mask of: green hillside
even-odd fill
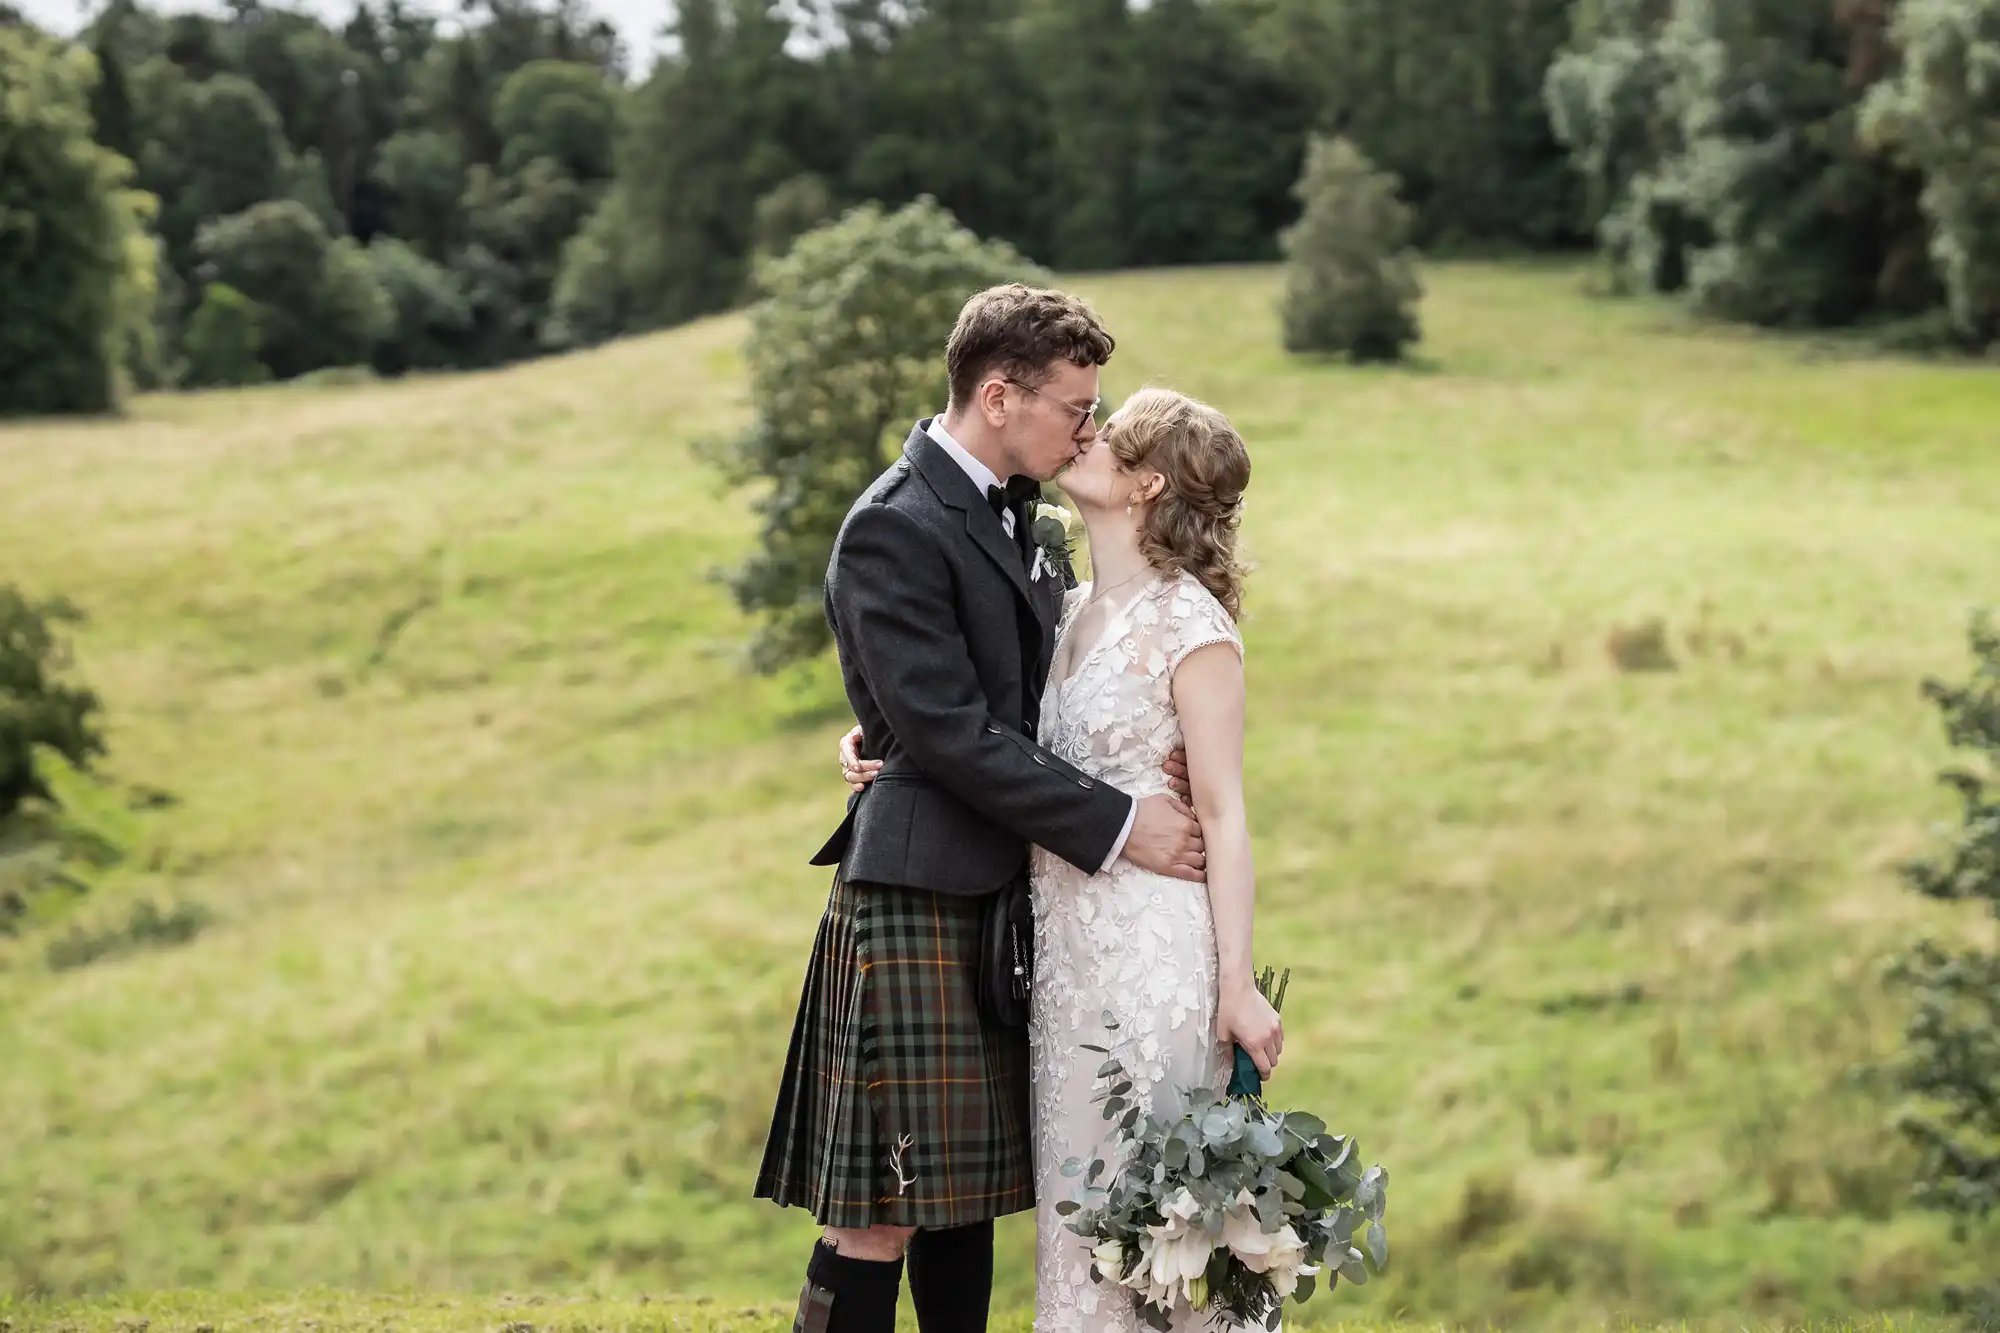
[[[1877,963],[1931,916],[1891,873],[1950,805],[1929,779],[1946,754],[1917,682],[1961,669],[1967,610],[2000,594],[2000,380],[1990,368],[1885,362],[1853,349],[1693,328],[1662,307],[1589,301],[1571,267],[1433,268],[1422,368],[1360,371],[1288,360],[1276,347],[1273,271],[1208,270],[1084,280],[1122,340],[1106,392],[1161,379],[1228,409],[1253,447],[1250,792],[1259,863],[1261,960],[1292,967],[1287,1066],[1272,1096],[1322,1110],[1390,1169],[1395,1265],[1382,1284],[1315,1303],[1321,1317],[1486,1320],[1831,1316],[1932,1304],[1945,1279],[1993,1266],[1996,1242],[1902,1207],[1908,1164],[1858,1066],[1895,1047],[1901,1010]],[[86,921],[143,892],[201,902],[220,920],[191,945],[51,972],[39,938],[0,947],[0,1291],[69,1294],[176,1287],[699,1293],[752,1305],[789,1300],[812,1228],[747,1197],[825,877],[804,865],[843,803],[832,754],[847,715],[828,664],[777,680],[745,679],[734,654],[745,628],[708,572],[744,548],[750,519],[689,450],[745,418],[736,318],[493,375],[142,400],[129,421],[0,429],[0,579],[81,603],[80,667],[107,698],[114,776],[177,796]],[[1657,616],[1679,670],[1627,673],[1610,656]],[[1003,1305],[1028,1299],[1027,1227],[1004,1229]]]

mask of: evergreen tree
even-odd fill
[[[1411,212],[1397,198],[1394,176],[1379,172],[1346,140],[1315,140],[1296,190],[1303,214],[1283,236],[1288,260],[1282,310],[1283,341],[1287,351],[1341,354],[1355,361],[1395,360],[1421,335],[1416,306],[1422,293],[1409,243]]]
[[[1915,991],[1916,1009],[1909,1023],[1902,1081],[1918,1104],[1901,1118],[1901,1127],[1922,1154],[1918,1201],[1970,1221],[1987,1219],[2000,1207],[2000,952],[1985,946],[1947,947],[1927,940],[1902,959],[1898,973]],[[1938,706],[1950,743],[1966,761],[1943,775],[1960,799],[1962,820],[1957,835],[1939,855],[1904,866],[1906,882],[1927,898],[1970,905],[2000,923],[2000,621],[1988,615],[1975,619],[1970,636],[1975,661],[1971,678],[1963,684],[1928,681],[1924,693]],[[2000,1313],[2000,1283],[1969,1296],[1989,1318]]]

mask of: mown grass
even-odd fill
[[[1827,1317],[1934,1307],[1945,1280],[2000,1268],[1990,1230],[1959,1240],[1902,1201],[1910,1169],[1869,1066],[1894,1049],[1902,1012],[1878,965],[1915,931],[1969,928],[1897,887],[1891,869],[1950,807],[1930,778],[1946,755],[1917,682],[1960,669],[1966,612],[2000,596],[2000,382],[1989,369],[1868,359],[1850,350],[1692,327],[1664,308],[1589,301],[1569,267],[1434,268],[1422,365],[1361,371],[1288,359],[1276,348],[1270,270],[1218,270],[1084,280],[1121,337],[1110,390],[1162,379],[1229,409],[1253,446],[1250,794],[1261,878],[1260,953],[1294,969],[1282,1099],[1322,1110],[1390,1169],[1394,1266],[1384,1282],[1316,1304],[1318,1317],[1521,1322]],[[0,578],[72,597],[93,615],[79,658],[109,705],[114,776],[172,791],[127,870],[84,912],[117,924],[136,895],[197,902],[218,917],[194,942],[52,971],[38,937],[0,946],[0,1289],[68,1295],[177,1287],[702,1292],[728,1303],[789,1299],[812,1228],[747,1197],[824,879],[803,864],[843,801],[831,759],[846,713],[827,663],[770,681],[741,673],[742,623],[706,572],[744,549],[751,523],[689,447],[745,419],[737,318],[492,375],[144,400],[129,421],[0,429]],[[1028,1226],[1003,1227],[1002,1305],[1028,1299]],[[1677,670],[1619,670],[1654,617]]]
[[[10,1305],[0,1298],[0,1318],[9,1333],[228,1333],[248,1329],[287,1333],[784,1333],[793,1326],[789,1308],[734,1305],[711,1298],[550,1296],[546,1295],[469,1297],[428,1294],[361,1294],[321,1289],[290,1293],[280,1297],[206,1292],[172,1292],[113,1298]],[[1799,1333],[1925,1333],[1933,1324],[1873,1317],[1855,1322],[1806,1324]],[[1326,1325],[1339,1333],[1433,1333],[1441,1326],[1386,1322]],[[990,1333],[1030,1333],[1031,1317],[1021,1312],[995,1316]],[[1684,1323],[1655,1329],[1642,1325],[1620,1326],[1620,1333],[1693,1333],[1696,1326]],[[1764,1333],[1763,1328],[1738,1326],[1732,1333]]]

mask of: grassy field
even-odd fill
[[[1965,1237],[1901,1203],[1909,1168],[1866,1067],[1895,1046],[1902,1011],[1878,964],[1915,931],[1970,928],[1915,901],[1891,872],[1951,807],[1930,780],[1946,753],[1918,681],[1962,669],[1966,612],[2000,596],[2000,375],[1690,326],[1660,307],[1592,302],[1569,267],[1434,268],[1422,366],[1365,372],[1286,359],[1275,346],[1273,271],[1203,271],[1084,280],[1121,337],[1109,391],[1160,379],[1224,405],[1253,446],[1250,794],[1260,867],[1261,960],[1294,968],[1282,1100],[1322,1110],[1389,1168],[1394,1265],[1383,1282],[1316,1303],[1318,1317],[1563,1324],[1602,1319],[1816,1318],[1932,1307],[1945,1280],[2000,1268],[2000,1235]],[[771,681],[740,673],[741,622],[707,572],[744,549],[750,520],[689,449],[745,419],[737,318],[500,373],[354,389],[286,388],[141,401],[129,421],[0,429],[0,578],[82,603],[81,668],[108,700],[114,777],[175,794],[85,920],[112,921],[136,895],[200,902],[219,920],[193,943],[53,972],[32,937],[0,950],[0,1290],[68,1295],[167,1288],[705,1293],[725,1303],[789,1300],[812,1228],[747,1197],[825,878],[803,864],[842,808],[832,749],[847,716],[828,664]],[[1606,647],[1658,616],[1678,670],[1623,672]],[[1027,1225],[1004,1227],[1003,1305],[1028,1299]]]
[[[792,1327],[790,1307],[739,1305],[708,1298],[498,1296],[370,1295],[313,1289],[276,1298],[184,1292],[11,1306],[0,1297],[0,1323],[10,1333],[232,1333],[248,1329],[285,1333],[587,1333],[784,1333]],[[1930,1333],[1936,1323],[1877,1317],[1859,1321],[1810,1325],[1808,1333]],[[1327,1326],[1342,1333],[1436,1333],[1436,1325],[1374,1323]],[[1030,1318],[1021,1313],[995,1318],[990,1333],[1030,1333]],[[1634,1325],[1630,1333],[1693,1333],[1693,1326],[1684,1324],[1656,1330]],[[1764,1333],[1760,1328],[1737,1326],[1729,1333]]]

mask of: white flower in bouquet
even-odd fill
[[[1098,1072],[1103,1119],[1115,1126],[1109,1154],[1064,1162],[1063,1175],[1084,1177],[1076,1194],[1055,1206],[1071,1231],[1088,1239],[1096,1280],[1128,1288],[1142,1321],[1151,1329],[1169,1329],[1172,1310],[1183,1301],[1227,1326],[1273,1325],[1286,1301],[1310,1299],[1323,1272],[1327,1290],[1342,1280],[1358,1287],[1388,1262],[1386,1172],[1379,1166],[1361,1167],[1353,1138],[1329,1134],[1322,1119],[1302,1111],[1274,1112],[1263,1099],[1247,1057],[1238,1049],[1235,1074],[1226,1088],[1183,1087],[1166,1115],[1148,1114],[1142,1108],[1144,1074],[1126,1063],[1140,1054],[1085,1045],[1108,1058]],[[1257,979],[1258,990],[1277,1009],[1286,985],[1268,968]],[[1116,1033],[1117,1019],[1107,1010],[1103,1026]]]
[[[1304,1263],[1302,1250],[1293,1266],[1275,1267],[1268,1273],[1274,1293],[1280,1301],[1291,1299],[1297,1290],[1301,1279],[1316,1274],[1320,1271],[1318,1267]]]
[[[1122,1284],[1144,1293],[1145,1299],[1164,1309],[1172,1303],[1178,1288],[1197,1307],[1206,1301],[1205,1273],[1215,1245],[1197,1221],[1202,1208],[1191,1192],[1183,1186],[1162,1205],[1163,1223],[1148,1226],[1141,1242],[1141,1262]],[[1197,1283],[1201,1298],[1196,1299]]]
[[[1252,1196],[1247,1190],[1241,1191],[1225,1213],[1223,1243],[1246,1270],[1267,1275],[1279,1300],[1288,1299],[1295,1293],[1300,1278],[1318,1272],[1317,1268],[1306,1263],[1306,1243],[1289,1221],[1274,1231],[1266,1231],[1255,1210]]]
[[[1125,1245],[1121,1240],[1109,1239],[1099,1244],[1092,1253],[1094,1262],[1103,1279],[1116,1283],[1122,1282],[1126,1275],[1125,1266]]]

